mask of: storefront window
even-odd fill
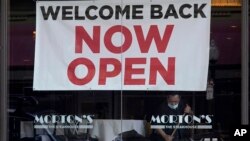
[[[78,140],[102,140],[116,134],[122,132],[120,127],[121,111],[121,91],[99,91],[95,90],[73,91],[43,91],[33,90],[34,63],[35,53],[35,41],[38,33],[36,31],[36,2],[31,0],[23,2],[13,0],[11,3],[10,32],[10,49],[9,72],[10,72],[9,85],[9,141],[16,141],[23,140],[41,141]],[[113,128],[116,128],[115,133],[112,133]],[[112,135],[107,135],[103,133],[104,131]],[[106,127],[105,123],[112,127]]]
[[[230,137],[230,131],[233,126],[241,124],[241,100],[241,22],[241,9],[240,4],[235,1],[234,6],[224,3],[223,6],[214,1],[211,14],[211,32],[210,36],[211,40],[210,45],[209,68],[209,72],[207,89],[205,92],[183,91],[134,91],[123,92],[123,105],[124,109],[123,111],[124,119],[133,119],[146,120],[148,125],[145,131],[146,135],[152,140],[163,140],[163,136],[155,129],[152,129],[152,122],[156,121],[160,117],[159,121],[163,122],[162,117],[167,124],[173,117],[174,124],[170,124],[170,129],[164,129],[168,135],[174,135],[175,138],[191,138],[194,140],[233,140]],[[175,112],[176,116],[171,117],[168,113],[174,113],[170,109],[172,108],[167,108],[167,103],[169,104],[171,100],[174,100],[181,99],[182,102],[177,106],[185,111],[187,107],[191,108],[191,117],[195,117],[201,119],[201,121],[187,125],[180,123],[174,121],[181,121],[185,123],[185,119],[183,119],[183,111]],[[207,117],[205,122],[210,123],[212,128],[203,129],[195,128],[204,122],[202,118],[206,116]],[[188,127],[185,131],[181,128],[176,130],[172,129],[174,126],[178,126],[183,125],[180,127]],[[191,36],[196,33],[193,33],[188,36]],[[175,98],[179,95],[181,98]]]
[[[42,1],[25,0],[27,1],[10,0],[9,28],[8,73],[8,135],[9,141],[121,141],[159,141],[164,140],[163,131],[169,138],[195,140],[231,141],[230,132],[232,126],[241,124],[241,37],[241,6],[240,1],[224,1],[212,0],[211,17],[210,35],[198,36],[195,40],[196,34],[205,29],[192,24],[187,19],[197,20],[201,17],[206,18],[206,5],[202,5],[198,1],[182,4],[182,11],[174,9],[175,4],[162,4],[160,0],[149,0],[142,3],[130,0],[104,1],[96,0],[90,1],[84,0],[79,2],[71,1],[46,1],[56,3],[46,12],[46,5],[44,9],[35,8],[37,3],[43,5]],[[209,55],[203,64],[192,56],[190,60],[176,59],[179,57],[167,56],[175,51],[188,58],[188,45],[200,46],[196,42],[201,40],[205,42],[209,40]],[[192,73],[188,66],[198,67],[199,62],[202,65],[208,63],[201,75],[208,73],[204,82],[197,82],[196,72]],[[88,72],[88,76],[94,73],[93,79],[99,84],[111,84],[104,87],[102,86],[84,84],[82,72]],[[71,66],[65,74],[69,79],[66,83],[60,67],[66,64]],[[179,65],[173,66],[180,61],[187,67],[186,72],[180,74]],[[198,90],[192,87],[194,83],[198,86],[207,83],[206,89]],[[72,21],[76,21],[77,25],[73,33],[67,32],[72,26]],[[169,86],[179,81],[185,89]],[[167,69],[161,66],[161,60],[157,57],[167,60]],[[61,49],[67,45],[70,49],[65,48],[71,54],[67,57]],[[182,31],[180,26],[190,34],[178,36]],[[169,54],[161,54],[168,45]],[[195,48],[195,53],[199,58],[200,48]],[[162,85],[152,86],[159,79]],[[186,83],[183,77],[189,78],[191,83]],[[139,47],[133,51],[129,50],[131,46]],[[45,41],[52,41],[54,46],[50,46]],[[37,54],[38,50],[44,53],[42,57]],[[86,47],[78,49],[76,43]],[[62,53],[59,59],[55,56],[58,52]],[[177,126],[187,127],[183,129],[172,128]],[[172,48],[181,45],[177,51]],[[81,13],[82,8],[90,8]],[[185,38],[186,43],[177,37]],[[161,46],[155,50],[150,47]],[[151,9],[147,9],[147,4],[151,5]],[[40,9],[44,16],[38,14]],[[196,7],[196,11],[192,11],[192,7]],[[150,28],[151,32],[147,32],[146,28]],[[100,41],[99,49],[96,41]],[[109,55],[103,56],[102,51]],[[151,14],[143,15],[145,11]],[[49,26],[46,20],[52,22]],[[80,65],[74,66],[74,61]],[[168,11],[164,6],[169,5]],[[35,19],[40,16],[41,21]],[[181,22],[175,23],[177,18]],[[94,78],[98,74],[101,78]],[[81,39],[72,39],[76,36]],[[195,74],[187,77],[186,74]],[[137,56],[140,50],[141,56]],[[161,82],[167,82],[168,86]],[[113,79],[115,83],[110,83]],[[53,11],[50,16],[49,12]],[[60,7],[56,7],[57,3]]]

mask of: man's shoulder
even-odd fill
[[[184,109],[186,104],[185,103],[182,99],[179,103],[179,107],[183,109]]]

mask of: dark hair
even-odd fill
[[[180,98],[181,98],[180,94],[178,92],[174,92],[167,95],[167,98],[171,97],[169,96],[174,96],[178,95],[179,97]]]

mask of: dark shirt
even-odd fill
[[[184,109],[186,105],[182,102],[181,101],[176,109],[172,109],[169,107],[167,102],[166,102],[162,104],[159,109],[159,114],[162,115],[168,115],[166,116],[173,115],[183,115],[184,113]],[[189,138],[190,136],[190,129],[177,129],[174,135],[174,140],[176,140],[180,139]],[[175,128],[169,129],[171,128],[166,128],[164,129],[163,129],[166,134],[171,135],[173,133],[174,129]],[[179,124],[177,123],[166,123],[166,125],[172,127],[170,126],[174,126]],[[187,124],[182,123],[180,124],[178,125],[186,125]]]

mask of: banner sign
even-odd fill
[[[35,53],[34,90],[151,90],[206,91],[207,81],[209,54],[211,0],[121,0],[94,0],[92,1],[37,1],[36,14],[36,46]]]

